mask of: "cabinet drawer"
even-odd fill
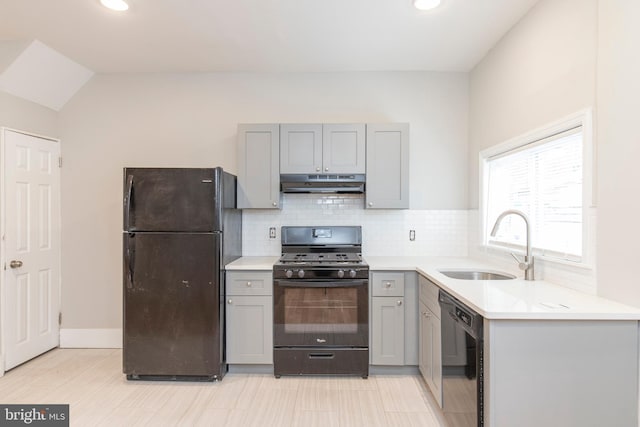
[[[373,296],[404,296],[404,272],[373,272],[371,275],[371,287]]]
[[[272,295],[273,281],[271,272],[259,271],[244,271],[240,272],[226,272],[226,295]]]
[[[439,319],[441,316],[441,312],[439,302],[439,290],[440,288],[428,279],[421,275],[419,275],[419,298],[421,302],[423,302]]]

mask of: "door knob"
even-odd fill
[[[22,261],[18,260],[14,260],[10,261],[10,267],[13,269],[22,267],[23,263]]]

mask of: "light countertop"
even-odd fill
[[[254,256],[247,257],[242,257],[226,265],[225,268],[227,271],[244,270],[266,270],[271,271],[274,265],[278,260],[280,256],[266,256],[262,257]]]
[[[431,280],[443,289],[483,316],[488,319],[573,320],[640,320],[640,308],[626,305],[541,280],[524,281],[522,271],[514,280],[464,280],[448,278],[438,270],[455,269],[478,269],[488,271],[502,271],[491,264],[470,258],[452,257],[410,257],[364,256],[371,271],[416,271]],[[257,270],[270,271],[279,258],[278,256],[252,257],[242,257],[226,266],[227,271],[240,271]]]
[[[488,319],[572,320],[640,320],[640,308],[626,305],[606,299],[577,291],[541,280],[525,281],[522,273],[514,280],[464,280],[448,278],[438,270],[457,269],[478,269],[488,271],[501,271],[490,264],[469,258],[429,257],[364,257],[372,270],[391,270],[416,271],[430,279],[443,289]]]

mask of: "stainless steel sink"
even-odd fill
[[[438,271],[448,277],[455,279],[468,280],[507,280],[514,279],[517,277],[510,274],[492,271],[470,270],[440,270]]]

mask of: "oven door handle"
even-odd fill
[[[303,287],[316,288],[339,288],[348,287],[367,286],[369,282],[365,279],[360,280],[348,280],[328,281],[306,280],[293,281],[285,280],[278,280],[274,281],[275,285],[282,287],[292,287],[299,288]]]

